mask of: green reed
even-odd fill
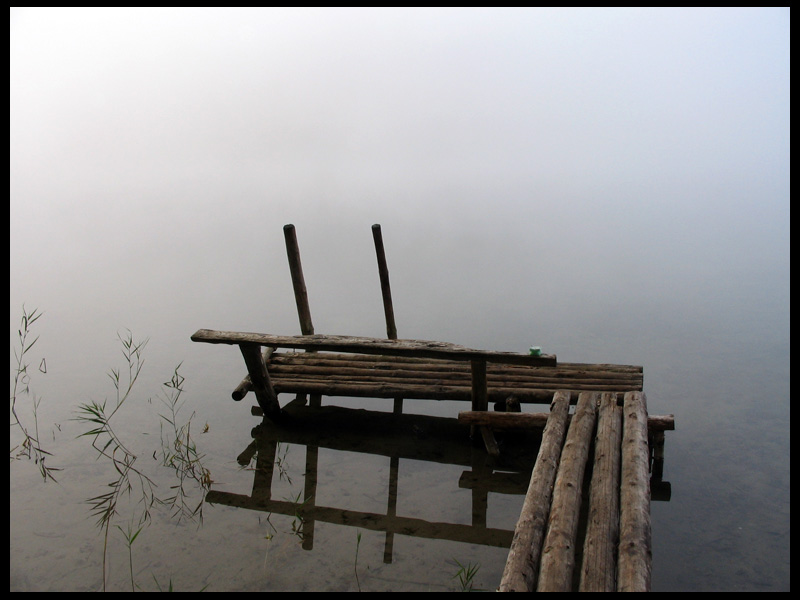
[[[161,448],[151,453],[156,461],[160,450],[160,465],[171,469],[179,481],[166,496],[157,493],[157,485],[137,462],[139,458],[127,445],[114,427],[122,408],[130,398],[144,366],[144,351],[148,340],[136,341],[129,330],[125,336],[118,335],[126,365],[121,369],[113,369],[108,373],[115,390],[115,400],[92,401],[79,405],[76,419],[90,428],[77,437],[90,437],[98,459],[106,459],[113,467],[116,478],[107,484],[109,490],[86,500],[104,535],[103,554],[103,590],[107,589],[108,543],[112,524],[122,533],[128,548],[131,586],[134,587],[132,546],[135,540],[152,519],[151,511],[157,507],[167,507],[172,518],[196,518],[201,522],[205,493],[211,485],[210,471],[203,466],[203,455],[198,451],[191,432],[192,414],[187,422],[182,424],[178,417],[181,408],[184,378],[176,367],[169,381],[165,382],[160,397],[162,403],[168,410],[161,415]],[[203,489],[199,503],[189,503],[190,495],[185,486],[192,480]],[[122,517],[122,499],[130,501],[124,507],[135,506],[125,530],[115,522]]]
[[[11,458],[15,459],[26,458],[34,460],[44,481],[51,480],[56,482],[53,472],[62,470],[46,465],[46,458],[53,455],[44,449],[40,442],[38,418],[38,410],[41,399],[31,393],[29,366],[27,359],[28,354],[38,340],[39,336],[29,341],[32,331],[32,326],[43,314],[36,309],[28,313],[23,305],[20,327],[18,331],[19,348],[14,347],[15,364],[10,405],[12,419],[11,426],[19,429],[23,436],[23,441],[11,449]],[[33,426],[32,433],[29,427],[20,417],[18,403],[23,395],[32,398]],[[38,369],[43,375],[47,372],[45,359],[42,358]]]

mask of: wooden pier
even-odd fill
[[[278,393],[294,393],[299,401],[310,395],[312,407],[321,405],[321,395],[395,399],[395,414],[402,414],[402,399],[454,400],[469,401],[471,410],[460,412],[458,419],[475,439],[481,439],[490,457],[501,455],[494,433],[511,429],[543,428],[542,439],[517,527],[511,540],[507,565],[499,586],[500,591],[649,591],[651,563],[650,516],[651,480],[660,481],[665,430],[675,429],[673,416],[649,417],[643,388],[643,369],[639,366],[602,364],[558,363],[556,355],[526,354],[473,349],[444,342],[398,339],[380,226],[372,226],[387,327],[387,339],[314,334],[294,227],[287,224],[284,232],[302,336],[221,331],[200,329],[192,337],[192,341],[239,346],[248,372],[231,394],[236,401],[253,391],[264,418],[280,425],[285,413],[278,401]],[[523,403],[550,404],[548,413],[521,412]]]

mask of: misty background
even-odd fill
[[[767,452],[753,452],[739,467],[754,472],[788,449],[789,329],[789,9],[238,9],[12,8],[10,14],[10,321],[13,346],[23,305],[44,311],[38,348],[47,358],[48,375],[39,385],[52,421],[62,419],[77,401],[93,393],[118,354],[118,330],[148,338],[154,382],[181,360],[198,406],[216,406],[236,382],[214,370],[242,371],[239,353],[189,342],[197,328],[300,334],[281,227],[295,224],[316,333],[379,336],[386,335],[370,225],[382,224],[399,337],[442,340],[474,347],[523,352],[534,343],[566,362],[612,362],[643,365],[651,414],[676,414],[677,432],[667,436],[667,460],[685,490],[704,476],[683,468],[713,446],[715,427],[740,427],[757,413],[776,425]],[[788,524],[788,457],[776,467],[780,525]],[[692,554],[676,540],[672,558]],[[686,519],[673,501],[671,519]],[[758,430],[733,434],[752,441]],[[732,544],[740,552],[749,538]]]

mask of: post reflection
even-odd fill
[[[385,532],[384,563],[392,563],[394,535],[400,535],[509,548],[514,531],[486,526],[490,493],[525,495],[541,439],[541,431],[509,434],[502,438],[504,452],[500,459],[491,459],[480,444],[473,444],[469,438],[469,429],[452,418],[382,412],[326,406],[306,406],[302,398],[284,407],[285,417],[279,424],[265,418],[251,433],[254,441],[237,457],[241,465],[248,465],[255,459],[253,486],[250,495],[214,490],[207,493],[206,502],[301,518],[302,524],[301,539],[303,549],[313,550],[315,522],[323,522]],[[385,511],[381,513],[360,511],[317,504],[319,449],[368,454],[385,458],[389,463],[389,480]],[[402,458],[465,467],[454,485],[471,491],[471,507],[470,524],[431,521],[397,514],[400,463]],[[305,447],[305,476],[301,502],[274,499],[272,491],[279,448],[283,443]]]

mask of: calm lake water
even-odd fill
[[[460,567],[478,566],[473,587],[493,590],[499,581],[533,461],[498,467],[491,476],[504,482],[493,492],[470,482],[487,475],[486,456],[464,438],[439,442],[438,422],[405,425],[405,436],[389,436],[374,423],[355,436],[340,424],[315,432],[311,443],[296,432],[275,432],[262,439],[250,435],[261,419],[250,415],[252,395],[238,404],[229,397],[245,370],[237,348],[190,343],[189,336],[200,327],[295,334],[299,333],[279,226],[262,270],[276,272],[272,286],[261,278],[250,294],[217,294],[214,302],[165,315],[147,332],[145,310],[133,309],[136,341],[149,335],[141,378],[113,422],[117,434],[138,458],[136,465],[158,485],[156,495],[169,496],[178,482],[173,470],[160,465],[167,382],[178,364],[185,381],[178,423],[191,422],[191,436],[211,477],[212,502],[202,506],[202,521],[173,517],[169,508],[153,506],[150,519],[128,551],[123,534],[142,511],[137,483],[113,520],[107,548],[107,590],[131,589],[131,563],[135,589],[234,591],[311,590],[458,590]],[[672,487],[669,500],[652,502],[653,591],[781,591],[789,589],[789,392],[788,297],[762,298],[761,287],[741,286],[741,295],[712,299],[678,293],[655,302],[621,286],[603,294],[577,276],[555,290],[538,294],[539,286],[508,278],[515,295],[473,286],[483,278],[500,279],[487,265],[505,256],[500,251],[477,269],[469,248],[456,257],[432,251],[430,264],[422,266],[406,261],[390,227],[384,227],[400,337],[444,339],[477,347],[522,351],[535,342],[565,361],[643,364],[650,414],[675,414],[676,431],[667,432],[664,478]],[[30,391],[38,397],[38,434],[59,483],[43,482],[32,460],[10,461],[11,591],[101,591],[104,537],[85,500],[108,492],[117,474],[108,460],[98,457],[76,416],[77,405],[93,400],[115,403],[115,389],[105,372],[117,367],[124,382],[128,367],[111,321],[125,317],[80,318],[82,308],[45,297],[44,316],[31,327],[41,337],[29,354]],[[346,281],[349,265],[330,256],[356,243],[303,244],[303,229],[298,230],[316,331],[383,336],[379,287],[368,225],[362,235],[363,299],[321,271],[338,269]],[[405,412],[453,419],[463,406],[452,402],[406,401]],[[392,400],[323,399],[323,404],[392,411]],[[303,524],[301,499],[313,488],[317,519]],[[450,283],[464,275],[464,284],[434,289],[423,284],[437,272]],[[183,483],[192,509],[203,498],[200,485],[190,479]],[[18,399],[24,421],[32,425],[31,397]],[[587,302],[587,311],[575,311],[576,297]],[[180,301],[165,294],[157,302],[168,305]],[[12,312],[12,346],[19,325]],[[20,441],[17,429],[11,428],[12,447]],[[408,283],[415,274],[422,276],[421,286]]]

